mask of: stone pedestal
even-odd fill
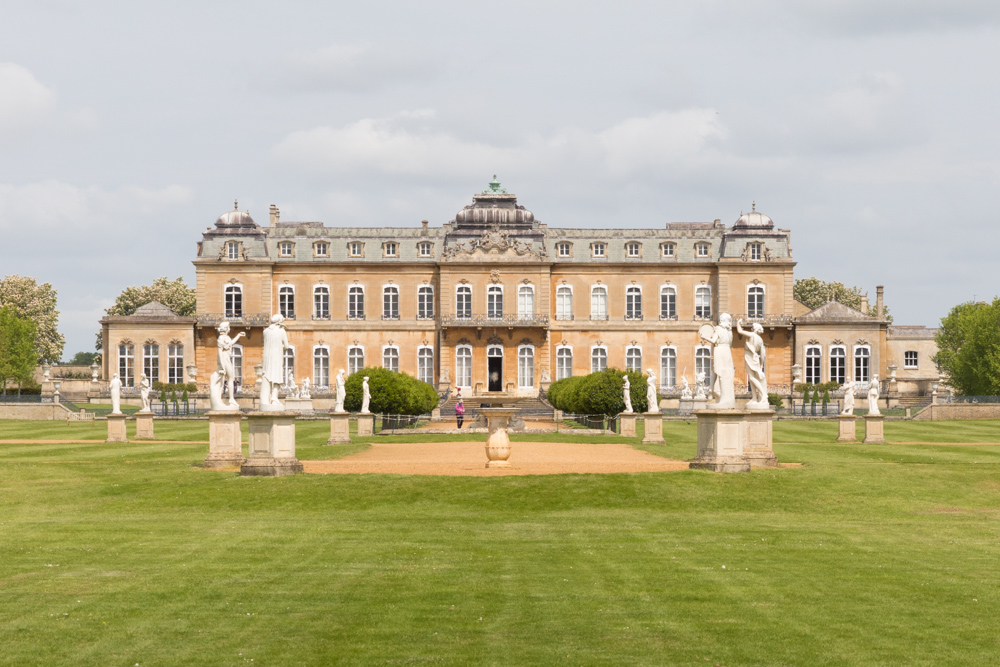
[[[854,415],[839,414],[838,419],[839,425],[838,442],[856,442],[856,419]]]
[[[123,414],[110,414],[107,416],[108,434],[106,442],[127,442],[126,423],[127,416]]]
[[[284,476],[302,472],[304,467],[295,457],[295,419],[299,413],[284,411],[257,411],[246,414],[249,424],[249,459],[241,465],[241,475],[272,476]]]
[[[330,422],[330,436],[326,445],[350,443],[351,441],[349,434],[349,423],[350,413],[346,412],[329,412]]]
[[[296,412],[302,415],[314,415],[315,413],[312,400],[305,398],[287,398],[283,400],[285,411]]]
[[[866,445],[870,443],[877,444],[885,444],[883,425],[884,426],[884,415],[865,415],[865,436],[863,441]]]
[[[746,432],[746,439],[744,443],[744,454],[752,467],[777,467],[777,461],[773,449],[773,420],[774,410],[751,410],[749,414],[744,421]]]
[[[357,418],[358,432],[358,436],[372,436],[374,433],[374,415],[369,413],[370,414],[359,414]]]
[[[693,399],[689,398],[680,398],[678,406],[678,415],[685,416],[692,414],[694,407],[694,403]]]
[[[642,444],[664,444],[664,440],[662,434],[662,413],[658,411],[644,413],[644,436],[642,440]]]
[[[498,468],[511,467],[508,459],[511,452],[509,439],[507,430],[510,418],[519,412],[519,408],[488,407],[478,409],[478,413],[486,417],[489,434],[485,449],[488,461],[485,466],[489,468]]]
[[[152,412],[146,412],[140,411],[135,414],[136,424],[136,440],[151,440],[155,439],[154,430],[154,417]]]
[[[207,413],[209,420],[209,453],[204,462],[204,466],[211,469],[240,467],[243,463],[241,427],[242,413],[238,411],[210,411]]]
[[[634,413],[621,413],[619,417],[621,425],[621,430],[620,435],[624,437],[636,437],[636,427],[637,415]]]
[[[748,435],[747,418],[751,415],[751,411],[734,409],[712,410],[696,410],[698,443],[697,448],[697,456],[689,466],[694,469],[705,469],[717,472],[747,472],[752,468],[745,454]]]

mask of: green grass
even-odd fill
[[[995,664],[1000,658],[996,638],[1000,625],[1000,445],[836,445],[836,423],[776,421],[775,450],[780,460],[802,462],[804,467],[726,476],[697,471],[655,474],[471,478],[374,475],[249,478],[197,468],[206,453],[207,423],[157,420],[157,437],[185,442],[104,444],[104,423],[0,422],[0,438],[27,442],[0,445],[0,665],[295,665],[299,664],[588,665],[942,665]],[[887,439],[897,442],[1000,442],[999,422],[885,422]],[[324,446],[329,424],[303,421],[297,427],[299,458],[336,458],[368,445]],[[666,422],[667,445],[643,447],[659,455],[691,459],[695,441],[694,423]],[[560,434],[560,439],[581,443],[624,439]],[[483,439],[466,436],[421,436],[421,440]],[[44,444],[32,440],[77,439],[75,444]]]

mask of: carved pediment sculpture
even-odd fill
[[[535,250],[531,244],[511,237],[510,233],[502,229],[497,224],[482,233],[480,238],[467,242],[460,242],[447,246],[442,253],[442,260],[471,259],[483,259],[488,261],[506,259],[526,259],[540,261],[547,259],[547,252],[543,249]]]

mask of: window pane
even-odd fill
[[[418,379],[429,384],[433,384],[434,375],[433,368],[433,350],[429,348],[421,348],[418,352]]]
[[[364,292],[362,287],[358,286],[353,286],[349,288],[348,301],[348,319],[365,319],[364,296]]]
[[[314,352],[313,385],[317,387],[328,387],[330,383],[329,371],[330,367],[329,351],[324,348],[317,348]]]
[[[456,310],[456,316],[462,318],[470,318],[472,309],[471,305],[472,297],[472,292],[470,287],[466,286],[462,286],[457,289]]]
[[[671,348],[666,348],[661,351],[660,377],[662,387],[672,387],[676,386],[676,351]]]
[[[592,289],[591,319],[600,320],[607,319],[607,295],[606,288],[601,287]]]
[[[699,377],[703,377],[704,381],[707,386],[711,386],[712,382],[712,366],[711,351],[707,348],[697,348],[696,353],[695,365],[696,383]]]
[[[518,354],[518,385],[525,388],[534,386],[534,352],[533,348],[524,347],[519,349]]]
[[[559,287],[557,290],[557,309],[556,318],[562,320],[570,320],[573,318],[572,305],[572,290],[567,287]]]
[[[362,348],[358,347],[351,347],[348,352],[348,373],[349,375],[359,371],[364,367],[364,353]]]
[[[456,355],[456,386],[466,388],[471,388],[472,384],[472,353],[470,348],[465,347],[457,348]]]
[[[633,347],[626,350],[626,368],[630,370],[641,371],[642,369],[642,356],[641,349]]]
[[[811,347],[806,349],[806,367],[805,380],[807,384],[820,384],[820,374],[821,352],[819,348]]]
[[[641,290],[635,286],[626,288],[626,319],[642,319]]]
[[[399,353],[397,348],[390,347],[383,350],[383,367],[389,370],[397,372],[399,371]]]
[[[601,348],[595,348],[592,352],[592,367],[591,372],[598,372],[606,370],[607,366],[607,353],[605,349]]]
[[[572,350],[568,348],[560,348],[557,352],[557,380],[572,377]]]
[[[660,315],[661,319],[671,319],[676,318],[676,293],[674,289],[670,288],[665,288],[661,290],[661,308]]]
[[[531,287],[525,286],[519,287],[518,298],[518,313],[519,317],[531,317],[534,313],[534,291]]]

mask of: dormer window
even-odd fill
[[[630,242],[626,244],[626,256],[630,258],[637,258],[641,256],[641,244],[637,242]]]
[[[429,242],[422,242],[418,244],[418,256],[423,257],[430,257],[432,253],[432,244]]]
[[[387,242],[383,244],[383,257],[397,257],[398,253],[398,244],[394,242]]]
[[[237,241],[229,241],[227,244],[227,256],[229,260],[238,260],[239,258],[240,243]]]
[[[314,257],[329,257],[329,247],[328,243],[324,242],[316,242],[314,245]]]
[[[705,243],[696,244],[696,256],[700,258],[709,257],[709,244]]]
[[[758,242],[754,242],[749,244],[749,257],[751,261],[760,261],[762,256],[762,244]]]
[[[280,242],[279,245],[279,255],[283,257],[291,257],[293,254],[293,250],[294,246],[292,242]]]
[[[557,253],[559,257],[571,257],[571,244],[567,242],[562,242],[557,244]]]
[[[348,243],[348,255],[351,257],[362,257],[363,253],[364,243],[355,241]]]
[[[661,247],[661,253],[664,258],[671,258],[675,257],[675,244],[671,243],[664,243]]]
[[[597,258],[604,258],[606,255],[606,247],[604,243],[593,243],[591,247],[592,249],[592,257]]]

